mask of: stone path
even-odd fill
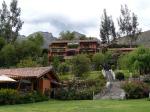
[[[115,81],[111,72],[109,71],[105,71],[106,78],[107,82],[106,87],[98,94],[94,96],[94,99],[124,99],[125,97],[125,93],[123,89],[121,89],[121,82],[119,81]]]

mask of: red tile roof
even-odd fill
[[[29,68],[16,68],[4,69],[0,69],[0,75],[6,75],[12,78],[22,77],[29,78],[33,78],[31,77],[37,78],[42,77],[40,76],[44,75],[49,72],[52,71],[52,67],[33,67]]]
[[[50,44],[58,43],[62,43],[75,42],[97,42],[98,44],[99,40],[57,40],[55,41],[54,41]]]

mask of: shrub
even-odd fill
[[[8,104],[16,104],[19,100],[20,96],[18,92],[18,91],[11,89],[0,89],[0,103],[1,105]]]
[[[18,103],[32,103],[37,102],[49,100],[47,99],[49,98],[36,91],[33,92],[29,93],[27,93],[25,94],[20,97],[20,102]]]
[[[67,86],[65,87],[60,88],[55,91],[55,98],[61,100],[89,100],[93,99],[93,91],[95,94],[101,91],[105,85],[105,80],[101,79],[102,80],[98,79],[100,80],[89,80],[79,81],[81,80],[76,81],[68,82]]]
[[[148,97],[149,93],[149,87],[146,83],[138,81],[132,81],[130,82],[125,82],[122,86],[122,87],[126,93],[126,97],[129,99],[135,99]]]
[[[87,55],[82,54],[78,54],[78,55],[73,57],[71,61],[72,63],[72,71],[75,77],[80,77],[80,78],[85,76],[90,70],[90,60],[87,56]]]
[[[64,62],[58,65],[58,72],[61,74],[59,75],[63,75],[66,74],[69,70],[69,65],[66,63]]]
[[[47,97],[43,95],[38,92],[35,91],[30,93],[22,94],[17,91],[18,90],[10,89],[0,89],[0,105],[11,104],[15,104],[26,103],[30,103],[43,101],[48,100],[48,97]]]
[[[112,65],[111,68],[113,70],[117,69],[116,68],[115,65]]]
[[[120,80],[120,81],[125,79],[124,73],[120,72],[118,72],[114,75],[116,75],[116,79]]]

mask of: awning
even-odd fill
[[[0,83],[3,82],[15,82],[17,81],[4,75],[0,75]]]

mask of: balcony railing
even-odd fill
[[[56,48],[51,48],[51,51],[54,52],[65,52],[65,48],[58,49]]]

